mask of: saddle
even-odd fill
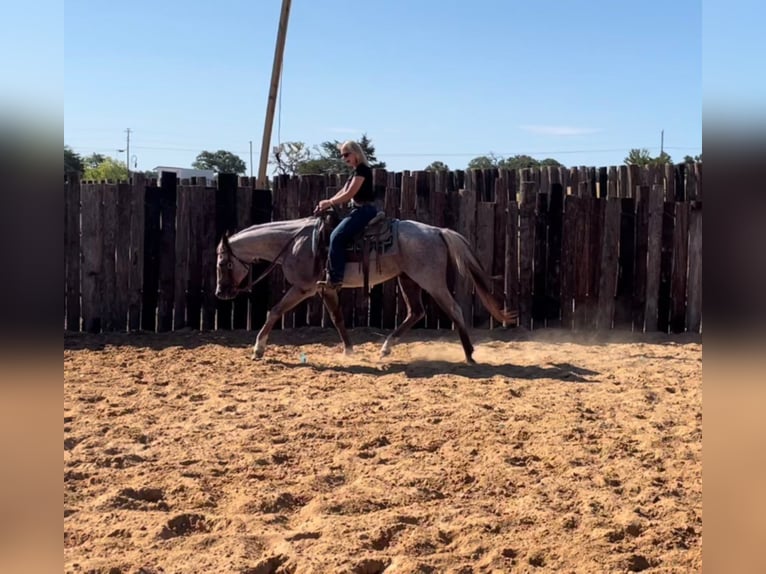
[[[381,256],[385,253],[390,253],[394,251],[396,245],[397,219],[386,216],[385,212],[379,210],[376,215],[367,225],[346,247],[346,264],[358,263],[363,277],[363,287],[365,295],[369,295],[369,270],[372,252],[377,255],[376,260],[377,270],[381,271]],[[329,212],[319,218],[315,227],[313,237],[313,251],[315,255],[315,273],[320,274],[322,270],[327,270],[329,253],[330,235],[341,220],[336,212]]]

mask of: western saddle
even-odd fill
[[[379,210],[376,215],[367,225],[363,231],[356,235],[346,248],[346,264],[358,263],[363,277],[363,289],[366,297],[369,293],[369,270],[372,252],[377,253],[376,264],[379,272],[381,256],[394,248],[396,241],[396,219],[386,216],[385,212]],[[315,271],[318,275],[323,270],[327,271],[330,239],[330,235],[340,221],[340,215],[333,210],[322,215],[318,220],[314,232],[313,244],[315,256]]]

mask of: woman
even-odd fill
[[[345,217],[331,233],[330,240],[328,274],[327,280],[317,282],[320,287],[334,289],[341,289],[343,281],[345,266],[345,251],[347,246],[354,237],[359,234],[376,215],[377,209],[374,204],[374,193],[371,170],[364,151],[356,141],[345,141],[340,148],[342,160],[353,170],[347,182],[332,198],[320,201],[314,212],[323,212],[334,206],[344,204],[352,200],[352,209],[349,215]]]

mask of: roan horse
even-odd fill
[[[389,252],[370,254],[369,284],[374,286],[397,277],[407,308],[406,319],[386,339],[381,349],[381,356],[387,356],[399,338],[424,316],[422,290],[427,291],[454,323],[458,331],[467,362],[473,363],[473,348],[461,309],[448,290],[446,276],[450,259],[461,275],[471,280],[482,303],[496,320],[505,324],[516,324],[517,312],[505,310],[491,292],[491,279],[483,269],[467,240],[455,231],[409,220],[395,220],[396,247]],[[284,276],[291,286],[280,301],[269,310],[266,321],[257,336],[252,358],[263,357],[271,330],[282,315],[319,291],[316,282],[325,274],[322,266],[317,264],[317,241],[315,232],[322,220],[316,216],[299,219],[258,224],[221,239],[217,249],[217,277],[216,296],[221,299],[233,299],[238,293],[248,290],[239,287],[249,274],[251,264],[256,260],[272,262],[272,266],[281,265]],[[320,293],[343,344],[345,353],[353,353],[353,347],[345,327],[337,291],[329,289]],[[362,287],[365,282],[359,265],[347,262],[343,284],[344,288]]]

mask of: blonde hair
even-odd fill
[[[355,154],[359,163],[369,166],[368,160],[364,151],[358,142],[351,140],[347,140],[338,147],[342,151],[346,149]]]

